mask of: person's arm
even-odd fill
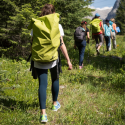
[[[87,33],[87,42],[88,44],[90,39],[89,32],[87,32]]]
[[[101,25],[102,29],[103,35],[105,32],[103,25],[103,22],[101,22],[102,26]]]
[[[61,44],[60,48],[63,54],[67,61],[69,68],[67,69],[71,70],[72,69],[72,65],[70,61],[70,58],[69,58],[67,50],[63,40],[63,37],[61,35],[61,42],[62,46]]]
[[[33,29],[32,29],[30,34],[31,36],[31,51],[32,53],[32,48],[33,36]]]
[[[117,34],[116,25],[117,24],[114,24],[114,29]]]
[[[90,39],[89,30],[86,26],[87,38],[88,39]]]

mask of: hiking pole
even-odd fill
[[[103,56],[104,54],[104,34],[103,36]]]

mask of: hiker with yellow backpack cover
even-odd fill
[[[39,82],[39,98],[41,114],[40,115],[40,121],[42,122],[46,122],[48,121],[46,111],[46,98],[47,80],[48,69],[50,69],[52,82],[52,89],[51,87],[52,92],[52,96],[53,100],[52,109],[53,111],[57,111],[61,106],[59,102],[57,101],[59,89],[59,61],[58,56],[59,58],[58,49],[59,48],[60,48],[67,61],[69,68],[70,71],[72,69],[72,65],[70,61],[66,47],[64,43],[63,38],[64,34],[62,26],[59,23],[59,19],[60,15],[57,13],[55,13],[55,9],[53,5],[51,4],[46,4],[43,8],[39,18],[36,19],[32,18],[30,23],[28,27],[29,30],[32,29],[31,36],[33,37],[32,48],[32,59],[34,62],[34,66],[36,70],[38,76]],[[61,38],[61,43],[60,41]]]
[[[97,12],[95,15],[95,16],[90,23],[92,32],[92,36],[94,40],[95,38],[96,44],[96,49],[98,56],[100,54],[99,51],[99,50],[102,45],[104,41],[103,40],[103,35],[104,31],[102,19],[101,21],[100,16]]]

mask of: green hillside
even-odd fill
[[[73,70],[69,71],[65,60],[61,54],[62,60],[62,66],[63,72],[60,76],[60,88],[58,101],[60,102],[61,108],[56,112],[51,111],[52,104],[51,87],[51,83],[50,72],[48,77],[47,100],[47,109],[48,121],[47,125],[123,125],[125,122],[125,107],[124,103],[125,85],[125,41],[122,36],[117,36],[117,49],[113,50],[109,52],[105,52],[106,48],[104,45],[104,53],[103,51],[103,46],[100,51],[100,56],[96,56],[95,46],[95,42],[91,41],[89,45],[86,46],[85,56],[84,63],[84,68],[79,71],[78,64],[78,50],[73,50],[73,42],[65,41],[67,46],[69,55],[71,59],[73,66]],[[20,61],[13,60],[3,57],[0,60],[0,121],[0,125],[40,125],[39,120],[40,112],[39,108],[38,93],[38,80],[33,80],[30,71],[29,72],[30,63],[24,60]]]

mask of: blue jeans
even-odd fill
[[[75,43],[79,50],[79,66],[82,66],[83,61],[84,57],[84,55],[86,44],[86,40],[81,41],[83,42],[77,42]]]
[[[109,50],[111,37],[109,36],[105,36],[106,45],[107,49],[108,52]]]

